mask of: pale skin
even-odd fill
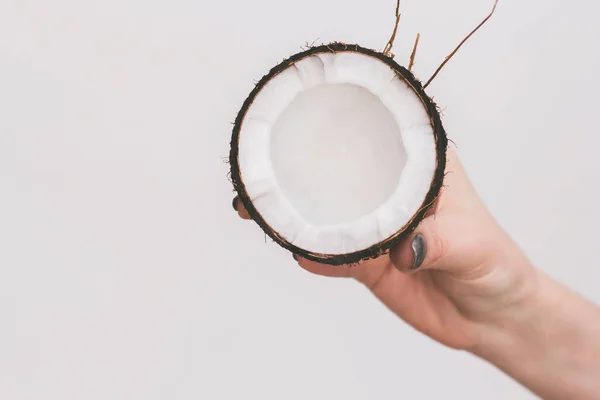
[[[533,266],[521,250],[502,229],[480,200],[455,152],[449,149],[444,189],[434,209],[411,236],[393,248],[389,254],[356,266],[331,266],[296,257],[300,266],[311,273],[332,277],[352,278],[365,285],[391,310],[418,331],[449,347],[470,352],[492,363],[543,399],[560,400],[600,400],[600,307],[564,287]],[[426,244],[423,261],[414,271],[415,255],[412,245],[416,235],[421,235]],[[242,218],[251,219],[237,198],[234,204]]]

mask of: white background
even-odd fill
[[[188,0],[1,0],[0,5],[0,398],[8,400],[35,399],[80,400],[105,399],[532,399],[529,393],[491,366],[467,354],[448,350],[415,332],[389,312],[358,283],[312,276],[297,267],[288,253],[266,240],[254,223],[239,220],[231,208],[232,190],[222,158],[228,156],[231,122],[255,82],[274,65],[312,40],[357,42],[368,47],[382,49],[393,27],[394,1],[289,0],[217,1]],[[600,171],[598,118],[600,85],[599,6],[594,1],[502,0],[495,18],[465,47],[427,90],[445,110],[444,123],[479,191],[496,216],[538,266],[591,299],[600,301],[598,184]],[[395,50],[399,61],[406,63],[416,32],[423,33],[415,73],[425,80],[458,41],[490,10],[492,0],[403,0],[403,17]]]

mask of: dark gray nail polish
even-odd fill
[[[426,256],[427,248],[426,242],[424,237],[422,234],[418,234],[413,238],[412,245],[412,249],[414,253],[414,259],[412,267],[409,269],[414,270],[420,268]]]
[[[233,209],[236,211],[238,211],[238,207],[237,203],[238,197],[237,195],[236,198],[235,196],[232,202]]]
[[[298,262],[298,260],[299,260],[297,255],[293,253],[292,254],[292,258],[293,256],[294,260]]]

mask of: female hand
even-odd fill
[[[562,400],[600,400],[600,308],[556,282],[531,265],[521,250],[500,227],[479,199],[455,153],[449,149],[445,185],[436,205],[411,236],[393,248],[389,254],[356,266],[330,266],[295,257],[301,267],[313,273],[326,276],[353,278],[364,284],[391,310],[416,329],[441,343],[456,349],[467,350],[490,362],[543,398]],[[234,199],[234,206],[242,218],[250,218],[239,200]]]
[[[472,349],[479,342],[484,325],[517,307],[531,294],[535,283],[535,273],[519,250],[504,233],[483,205],[472,187],[455,153],[449,149],[445,185],[436,206],[410,237],[393,248],[391,253],[355,266],[331,266],[295,257],[301,267],[313,273],[326,276],[354,278],[363,283],[387,306],[400,317],[415,328],[447,346],[462,349]],[[250,218],[240,201],[236,199],[234,205],[242,218]]]

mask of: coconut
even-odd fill
[[[413,231],[433,207],[443,185],[448,140],[436,105],[424,90],[447,61],[449,56],[424,86],[409,69],[398,64],[390,52],[400,15],[397,7],[394,35],[382,53],[356,44],[336,43],[311,47],[291,56],[271,69],[257,84],[243,104],[234,124],[230,152],[231,179],[239,198],[251,217],[269,237],[284,248],[306,259],[332,265],[353,264],[382,255]]]

